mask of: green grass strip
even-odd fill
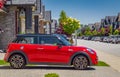
[[[4,61],[5,60],[0,60],[0,65],[8,65],[10,64]]]
[[[99,61],[97,65],[95,66],[110,66],[108,64],[102,61]],[[9,65],[9,63],[4,61],[5,60],[0,60],[0,65]],[[29,64],[26,66],[33,66],[35,65]]]
[[[106,63],[102,61],[99,61],[97,65],[95,66],[108,66],[108,67],[110,66]]]

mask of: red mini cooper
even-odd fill
[[[65,65],[74,66],[75,69],[81,69],[79,70],[86,69],[88,66],[95,65],[98,63],[97,55],[95,51],[89,48],[81,46],[74,46],[69,43],[65,38],[60,35],[56,34],[23,34],[21,35],[17,35],[16,39],[11,43],[9,45],[7,49],[7,51],[4,58],[5,61],[9,62],[11,67],[16,69],[23,68],[24,68],[26,64],[40,64],[47,65],[51,64],[56,65]]]

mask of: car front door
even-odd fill
[[[45,36],[47,37],[43,37],[39,40],[41,40],[40,44],[41,43],[40,47],[42,44],[42,48],[41,52],[45,54],[42,55],[42,57],[40,57],[40,61],[42,58],[43,62],[56,63],[54,64],[59,63],[65,64],[68,63],[70,56],[70,55],[73,53],[69,51],[70,47],[71,46],[66,46],[62,45],[62,44],[58,38],[57,37],[49,36]],[[40,52],[39,54],[41,54]]]

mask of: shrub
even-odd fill
[[[44,75],[46,76],[44,77],[59,77],[59,75],[55,73],[49,73]]]

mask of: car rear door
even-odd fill
[[[39,62],[39,55],[40,57],[39,53],[39,49],[37,49],[41,47],[40,46],[38,43],[38,37],[36,36],[32,36],[28,35],[30,36],[22,36],[18,37],[19,39],[15,41],[19,43],[18,44],[23,52],[24,54],[25,52],[27,59],[28,57],[28,62],[32,62],[30,63],[35,62]],[[42,55],[42,54],[41,53],[41,55]]]

